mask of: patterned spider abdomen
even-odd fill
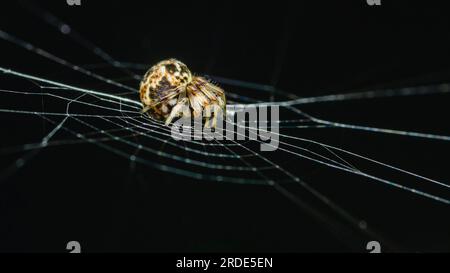
[[[191,73],[185,64],[175,59],[170,59],[159,62],[148,70],[140,84],[140,98],[147,112],[153,117],[160,120],[164,120],[170,113],[177,100],[179,94],[185,92],[186,87],[192,80],[192,75]]]

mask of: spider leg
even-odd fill
[[[175,117],[177,117],[181,115],[184,116],[189,116],[190,114],[188,103],[189,102],[187,98],[185,97],[180,100],[177,103],[173,108],[170,113],[165,122],[165,125],[169,125]]]
[[[220,108],[219,104],[213,104],[213,109],[214,109],[213,113],[212,128],[216,128],[217,126],[217,119],[219,115],[223,115],[223,113],[221,107]]]
[[[217,122],[218,116],[223,115],[222,109],[221,109],[220,105],[216,102],[205,108],[205,114],[206,120],[205,118],[205,123],[204,127],[207,128],[216,128],[217,126]]]
[[[150,106],[146,106],[141,110],[141,114],[144,114],[149,111],[152,107]]]
[[[211,106],[207,106],[206,108],[205,106],[204,113],[205,122],[204,124],[204,128],[210,128],[210,120],[212,116]]]

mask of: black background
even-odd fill
[[[78,32],[120,61],[151,64],[168,57],[175,57],[190,65],[192,71],[275,86],[300,96],[312,96],[373,89],[445,82],[449,79],[450,20],[444,7],[425,2],[413,4],[409,1],[384,1],[380,7],[369,6],[363,1],[319,1],[251,3],[229,2],[223,4],[202,2],[164,3],[153,1],[82,1],[81,7],[70,7],[63,1],[34,1],[40,6],[56,15]],[[356,235],[348,236],[338,231],[334,232],[271,188],[262,186],[223,184],[207,181],[198,181],[140,166],[130,172],[129,161],[90,145],[79,145],[48,148],[40,152],[22,169],[0,182],[1,217],[0,250],[17,252],[65,252],[65,244],[73,239],[79,241],[86,252],[118,251],[123,252],[280,252],[365,251],[365,243],[373,238],[349,228]],[[312,165],[294,158],[283,159],[287,167],[299,169],[299,175],[337,203],[359,218],[364,219],[392,246],[391,250],[424,251],[450,251],[449,206],[367,180]],[[302,110],[325,119],[378,127],[450,135],[446,95],[405,98],[378,99],[304,106]],[[312,134],[318,139],[445,182],[449,179],[448,158],[449,146],[447,142],[335,129],[330,133],[322,131]],[[0,28],[76,64],[88,64],[102,62],[93,53],[42,21],[19,2],[2,4]],[[0,40],[0,66],[45,77],[56,75],[58,80],[86,87],[96,87],[71,75],[58,75],[60,67],[35,60],[35,55]],[[42,120],[1,113],[2,146],[36,141],[53,127],[42,128]],[[288,189],[313,207],[319,206],[313,198],[293,185],[287,185]],[[8,78],[0,75],[1,88],[26,88]],[[4,157],[2,163],[6,170],[14,159]],[[441,196],[449,196],[446,190],[429,188]]]

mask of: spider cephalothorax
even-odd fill
[[[203,118],[207,127],[211,121],[211,127],[216,127],[218,114],[225,115],[226,100],[224,91],[204,78],[197,76],[193,76],[185,64],[175,59],[169,59],[159,62],[148,70],[140,84],[140,98],[144,107],[143,112],[147,112],[152,117],[159,120],[164,120],[166,125],[170,124],[175,118],[182,117],[186,117]]]

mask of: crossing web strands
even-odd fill
[[[372,126],[365,124],[352,124],[319,117],[302,110],[304,106],[312,107],[321,103],[336,104],[346,101],[365,101],[431,95],[438,96],[447,101],[450,85],[446,83],[412,87],[351,92],[299,98],[295,94],[277,89],[271,86],[214,76],[209,76],[226,90],[228,103],[238,109],[247,106],[276,105],[280,107],[280,120],[276,121],[279,131],[277,135],[279,142],[276,151],[264,153],[259,150],[262,140],[217,140],[207,141],[201,140],[177,141],[173,139],[170,127],[141,113],[142,107],[136,90],[142,76],[152,64],[138,64],[118,61],[54,16],[48,13],[39,13],[44,21],[62,32],[54,35],[63,35],[98,58],[100,62],[96,64],[78,65],[68,60],[69,56],[57,56],[51,52],[19,37],[5,29],[0,30],[0,42],[40,57],[48,63],[68,69],[72,78],[81,77],[86,78],[85,85],[89,85],[90,80],[103,83],[99,88],[97,83],[91,87],[79,86],[57,78],[41,75],[37,69],[35,73],[24,72],[9,68],[8,63],[0,63],[0,82],[14,79],[28,84],[30,88],[0,88],[1,104],[0,115],[31,116],[53,125],[44,137],[35,137],[32,142],[18,144],[2,143],[0,150],[1,155],[17,155],[14,164],[2,168],[0,179],[6,180],[27,164],[33,164],[33,157],[40,151],[48,147],[61,147],[84,143],[93,144],[92,149],[101,148],[129,160],[131,166],[139,164],[149,166],[161,171],[206,181],[262,185],[272,187],[301,207],[310,210],[318,218],[329,223],[324,217],[305,205],[298,197],[287,189],[286,183],[297,185],[308,192],[348,222],[371,233],[364,224],[315,188],[312,183],[303,180],[300,166],[305,162],[313,163],[333,171],[360,177],[362,183],[377,183],[389,190],[394,189],[450,206],[450,182],[423,175],[419,172],[375,158],[349,148],[340,147],[322,140],[306,137],[308,131],[319,130],[323,136],[337,128],[342,130],[359,131],[372,135],[389,135],[422,140],[422,146],[432,142],[449,145],[450,136],[416,131],[399,130]],[[121,77],[110,77],[101,72],[106,68],[115,71]],[[271,101],[267,98],[275,95],[283,100]],[[286,162],[286,158],[297,163],[294,167]],[[430,184],[434,190],[428,191]]]

